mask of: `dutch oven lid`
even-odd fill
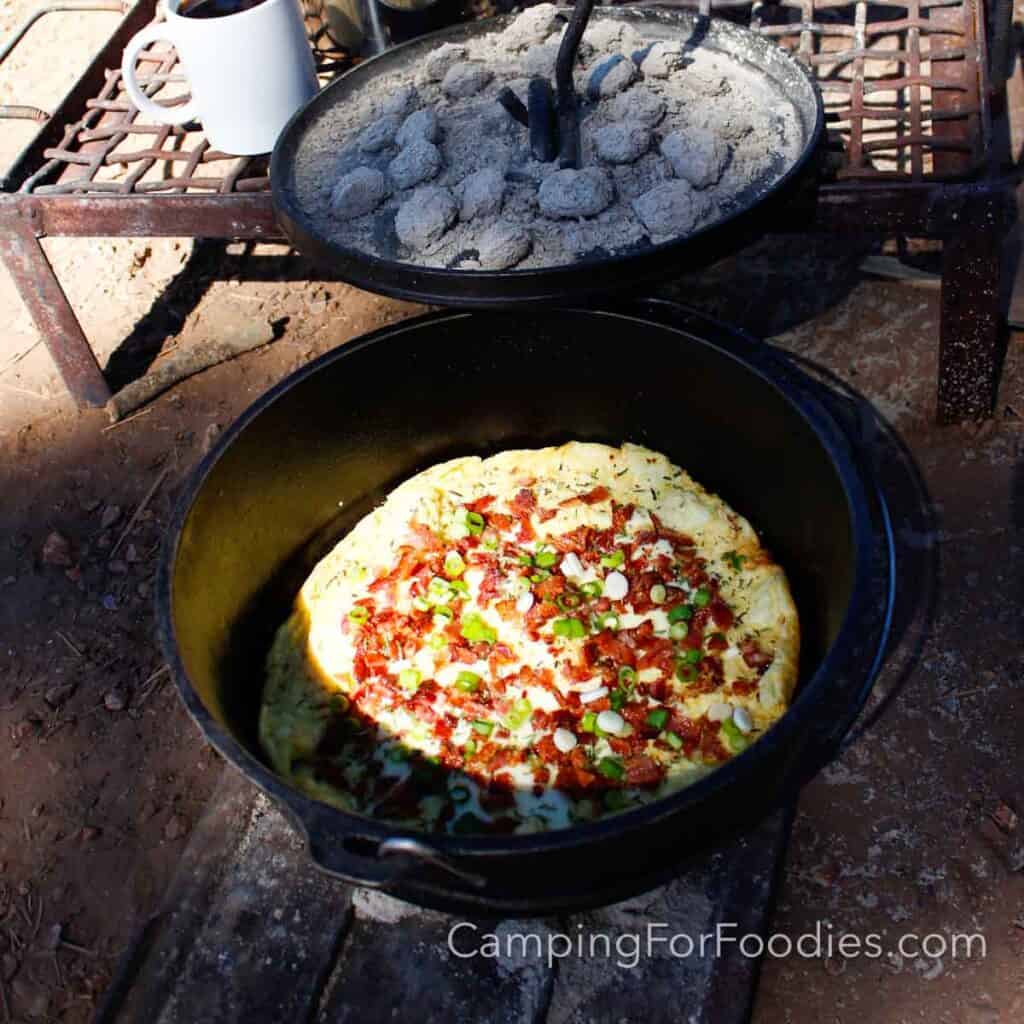
[[[462,43],[504,28],[512,18],[505,16],[463,24],[402,44],[357,66],[327,86],[290,120],[280,136],[271,159],[270,177],[276,217],[287,238],[301,251],[344,280],[372,292],[439,305],[484,308],[587,304],[588,300],[636,288],[720,258],[763,231],[774,208],[784,202],[820,138],[825,120],[821,96],[812,75],[798,59],[768,38],[741,26],[681,9],[620,7],[593,11],[593,17],[635,22],[649,37],[698,43],[714,51],[717,57],[760,79],[765,94],[784,96],[796,112],[796,157],[768,187],[742,194],[719,219],[682,238],[656,244],[644,241],[629,251],[590,254],[574,262],[544,268],[495,271],[429,267],[399,260],[397,240],[392,239],[387,257],[378,256],[341,241],[326,225],[321,202],[303,191],[297,170],[308,153],[330,142],[323,128],[334,110],[351,102],[353,97],[375,89],[380,78],[394,74],[444,43]]]

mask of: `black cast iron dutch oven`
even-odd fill
[[[211,744],[278,804],[306,837],[315,863],[348,881],[379,887],[408,900],[450,911],[542,915],[603,903],[649,888],[684,868],[688,856],[764,817],[828,760],[863,704],[878,666],[877,600],[872,584],[877,549],[869,481],[850,443],[802,373],[755,341],[713,322],[692,317],[681,327],[611,312],[565,311],[554,313],[445,313],[407,322],[348,343],[292,375],[253,404],[196,470],[180,499],[162,559],[157,601],[162,643],[184,702]],[[259,750],[256,725],[269,643],[311,567],[354,523],[403,479],[445,458],[562,443],[571,439],[621,444],[626,439],[663,452],[750,519],[788,574],[801,618],[803,640],[798,691],[790,711],[750,749],[692,787],[642,808],[563,831],[496,837],[427,835],[329,807],[299,793],[270,771]]]

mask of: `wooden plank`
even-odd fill
[[[624,1019],[702,1024],[741,1024],[748,1019],[758,964],[730,944],[714,955],[680,957],[661,941],[648,956],[642,942],[651,927],[657,936],[687,935],[696,942],[724,921],[735,936],[762,933],[789,822],[776,814],[748,837],[692,862],[681,877],[638,898],[587,913],[549,920],[471,920],[421,909],[374,890],[352,889],[319,873],[286,820],[245,780],[229,770],[188,846],[161,912],[130,953],[98,1019],[99,1024],[225,1022],[314,1021],[318,1024],[352,1024],[381,1020],[449,1024],[453,1021],[617,1022]]]
[[[314,868],[298,836],[263,795],[233,769],[228,769],[191,839],[160,910],[124,963],[97,1017],[97,1024],[191,1024],[205,1020],[222,1024],[305,1020],[320,994],[350,920],[351,889]]]

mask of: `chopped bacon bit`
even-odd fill
[[[501,593],[501,589],[505,579],[504,573],[496,567],[486,569],[479,591],[479,597],[482,602],[490,601]]]
[[[747,638],[743,642],[740,648],[745,662],[749,667],[759,670],[762,674],[772,662],[774,660],[774,656],[761,650],[756,641],[752,638]]]
[[[636,650],[618,637],[622,634],[616,634],[609,630],[604,630],[585,644],[585,649],[593,647],[601,657],[607,658],[620,665],[635,666],[636,662]]]
[[[732,611],[726,603],[720,598],[716,597],[709,606],[711,618],[718,627],[723,630],[728,629],[733,625],[734,620],[734,616]]]
[[[737,695],[748,695],[757,691],[759,686],[759,680],[733,680],[730,684],[732,691]]]
[[[626,777],[628,784],[636,786],[652,786],[658,784],[665,775],[665,768],[645,755],[633,756],[625,761]]]
[[[535,591],[537,596],[543,600],[552,601],[566,590],[567,585],[565,579],[560,575],[554,575],[536,585]]]
[[[587,526],[582,526],[552,538],[551,542],[556,549],[564,553],[573,552],[577,554],[581,554],[586,551],[589,545],[593,531]]]
[[[635,506],[631,504],[622,505],[612,502],[612,529],[613,533],[623,533],[627,524],[631,518],[635,510]]]
[[[525,515],[529,515],[537,508],[537,501],[535,493],[530,488],[522,488],[510,501],[510,505],[517,517],[521,517]]]
[[[708,650],[718,652],[726,650],[728,646],[728,642],[724,635],[720,634],[714,634],[707,640],[705,645]]]
[[[414,537],[419,543],[421,548],[426,550],[439,549],[443,548],[442,539],[428,527],[414,520],[409,523],[409,528]]]
[[[590,506],[608,500],[610,493],[607,487],[600,485],[583,494],[566,499],[559,504],[563,507],[566,507],[580,503]]]
[[[548,522],[559,514],[557,509],[539,509],[537,514],[540,522]]]
[[[497,602],[494,607],[500,617],[506,621],[513,621],[519,618],[519,613],[516,607],[516,601],[512,599],[504,599]]]
[[[493,512],[488,514],[487,519],[488,525],[501,533],[506,533],[510,531],[515,521],[514,517],[503,513]]]
[[[468,511],[483,513],[492,505],[495,500],[494,495],[486,495],[465,504],[465,506]]]
[[[577,746],[570,754],[570,760],[575,776],[576,785],[581,789],[591,788],[599,781],[596,775],[590,771],[590,762],[586,751]]]

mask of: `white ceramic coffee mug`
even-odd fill
[[[145,115],[161,123],[179,125],[194,119],[200,120],[213,148],[232,154],[249,155],[269,152],[290,116],[316,93],[318,86],[312,52],[297,0],[265,0],[255,6],[222,17],[190,18],[177,13],[182,0],[161,0],[166,21],[145,27],[132,38],[124,50],[121,71],[130,101]],[[173,43],[189,82],[191,97],[185,104],[173,107],[160,106],[142,92],[135,78],[135,63],[141,50],[159,39]]]

